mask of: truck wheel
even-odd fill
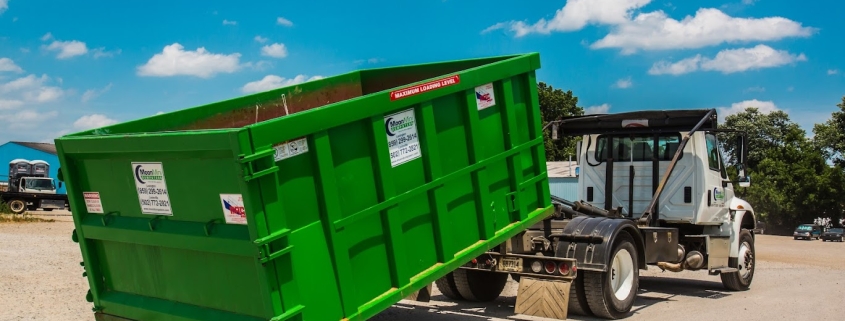
[[[26,204],[23,200],[17,199],[12,199],[8,204],[11,211],[15,214],[21,214],[25,212],[27,207],[26,208]]]
[[[453,300],[463,300],[464,298],[460,294],[455,283],[454,277],[453,273],[448,273],[447,275],[435,281],[436,286],[443,295]]]
[[[581,276],[576,275],[576,277],[573,281],[570,287],[570,291],[568,307],[568,312],[578,315],[587,316],[593,316],[588,304],[584,288],[584,275],[579,275]]]
[[[626,232],[620,232],[611,252],[611,258],[608,264],[608,271],[602,272],[585,271],[584,276],[585,291],[587,302],[592,313],[597,316],[607,319],[619,319],[628,314],[631,309],[638,290],[638,280],[639,274],[637,260],[637,251],[632,237]]]
[[[478,301],[482,302],[491,301],[499,297],[505,286],[508,278],[508,274],[475,270],[459,269],[453,272],[455,283],[458,291],[463,298],[470,301]]]
[[[755,255],[754,240],[750,233],[747,229],[742,229],[740,233],[738,259],[738,272],[724,273],[720,275],[723,284],[727,289],[735,291],[743,291],[748,289],[751,283],[753,278],[756,260]]]

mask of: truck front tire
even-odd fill
[[[15,214],[21,214],[25,212],[27,208],[26,204],[23,200],[17,199],[12,199],[8,204],[9,207],[11,211]]]
[[[637,260],[638,256],[633,237],[624,231],[619,234],[615,243],[605,272],[584,271],[584,288],[588,305],[592,313],[596,316],[607,319],[617,319],[625,317],[631,309],[638,290],[638,281],[639,273]]]
[[[744,291],[748,289],[752,281],[756,264],[756,257],[754,247],[754,239],[751,234],[747,229],[742,229],[740,233],[737,269],[740,271],[720,274],[723,284],[727,289],[735,291]]]

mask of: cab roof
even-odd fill
[[[599,114],[565,117],[559,121],[559,134],[570,136],[579,135],[621,133],[619,134],[647,132],[645,133],[676,131],[690,131],[704,118],[704,122],[699,130],[717,129],[717,115],[715,109],[680,109],[678,110],[651,110],[609,114]]]

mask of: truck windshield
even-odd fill
[[[607,145],[610,140],[611,145],[612,155],[615,162],[634,160],[634,162],[651,161],[654,155],[656,145],[657,156],[659,160],[667,161],[672,159],[679,146],[681,137],[679,133],[663,133],[655,138],[654,134],[621,135],[615,136],[603,135],[598,137],[596,147],[595,158],[600,162],[604,161],[607,157]]]
[[[50,190],[54,189],[54,186],[52,180],[46,179],[27,179],[25,184],[25,188],[27,189],[42,190]]]

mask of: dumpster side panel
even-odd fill
[[[332,113],[328,109],[312,110],[293,117],[256,124],[250,128],[255,149],[260,150],[300,141],[307,145],[307,151],[278,161],[277,188],[263,188],[269,230],[291,228],[293,276],[308,282],[299,287],[306,318],[323,317],[334,320],[339,315],[355,320],[368,317],[494,246],[548,214],[551,207],[548,195],[544,195],[545,159],[533,71],[538,65],[532,55],[467,71],[456,76],[442,75],[437,79],[460,78],[459,84],[399,100],[387,92],[372,92],[388,88],[398,77],[389,71],[362,72],[362,92],[370,95],[345,102]],[[405,130],[413,139],[396,141],[396,130]],[[419,79],[420,75],[408,72],[407,79]],[[403,150],[393,148],[409,141],[410,145]]]
[[[162,136],[90,139],[57,142],[64,168],[73,168],[63,174],[71,195],[76,234],[81,244],[95,309],[103,313],[147,320],[175,318],[201,319],[214,314],[233,320],[267,319],[276,315],[270,295],[272,286],[267,279],[266,268],[258,263],[256,246],[249,241],[257,236],[256,230],[264,224],[253,220],[247,224],[227,221],[221,194],[241,194],[247,212],[259,212],[245,187],[244,177],[237,159],[239,152],[237,133],[209,132],[204,135],[196,134],[180,141],[193,143],[186,146],[189,151],[165,148],[159,143],[168,139]],[[159,201],[155,206],[164,213],[144,213],[142,206],[151,193]],[[135,185],[140,178],[150,185],[151,180],[160,179],[162,184],[151,189],[148,185]],[[84,193],[96,193],[96,207],[87,199],[79,198]],[[127,153],[116,152],[133,145],[144,152]],[[139,167],[135,162],[154,163],[154,167]]]

